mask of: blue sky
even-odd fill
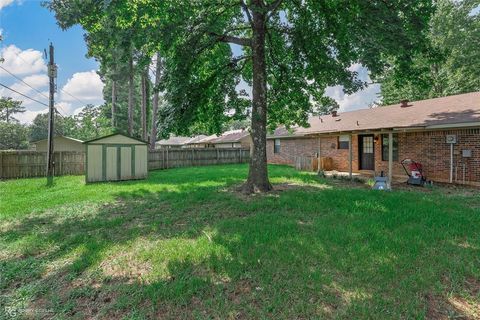
[[[4,41],[3,46],[7,46],[11,44],[23,49],[31,48],[42,51],[45,47],[48,51],[48,43],[53,42],[56,53],[56,62],[59,67],[58,84],[64,84],[70,75],[81,70],[90,70],[99,68],[97,63],[93,58],[87,59],[86,57],[87,49],[83,37],[84,32],[78,25],[63,32],[57,25],[53,13],[40,5],[40,1],[34,0],[25,0],[19,5],[11,5],[0,11],[0,27],[3,31]]]
[[[96,72],[98,65],[95,60],[86,58],[87,49],[83,37],[83,31],[78,25],[63,32],[57,25],[54,15],[41,6],[41,0],[0,0],[0,30],[3,36],[0,54],[5,60],[0,65],[42,93],[39,93],[0,69],[0,82],[20,92],[43,102],[47,103],[48,87],[48,78],[46,74],[46,62],[43,56],[43,50],[48,48],[50,41],[54,43],[56,62],[59,68],[58,72],[56,101],[58,110],[65,115],[70,115],[78,112],[87,102],[97,105],[103,103],[102,91],[104,86]],[[365,108],[378,99],[379,85],[373,85],[362,91],[352,95],[345,95],[340,86],[328,88],[326,94],[337,100],[340,105],[340,111],[346,111]],[[22,101],[28,112],[17,116],[20,121],[26,123],[31,122],[36,115],[47,111],[45,106],[22,97],[5,89],[0,89],[0,95],[9,96]],[[361,79],[369,81],[367,69],[357,64],[350,67],[359,73]]]
[[[5,62],[0,65],[46,95],[48,88],[48,79],[46,75],[46,62],[43,56],[43,50],[48,48],[50,41],[55,45],[55,59],[58,66],[57,91],[56,101],[59,105],[58,110],[64,114],[71,114],[77,112],[82,105],[86,103],[100,104],[103,100],[101,94],[103,85],[95,72],[98,68],[98,64],[93,58],[86,59],[87,50],[83,37],[83,31],[78,25],[63,32],[57,25],[54,15],[41,5],[41,1],[35,0],[0,0],[0,28],[3,38],[1,45],[1,52]],[[43,95],[30,88],[0,69],[0,82],[18,91],[43,102],[48,102]],[[0,93],[4,96],[11,96],[22,101],[28,111],[24,114],[17,117],[23,122],[30,122],[38,113],[45,112],[45,106],[28,100],[3,88]]]

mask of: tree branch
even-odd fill
[[[277,0],[267,6],[267,11],[271,12],[270,13],[269,16],[273,15],[273,14],[279,7],[283,1],[284,0]]]
[[[252,30],[254,26],[253,24],[253,20],[250,12],[244,0],[241,0],[241,5],[243,9],[252,28]]]
[[[247,38],[242,38],[233,36],[217,34],[213,32],[208,33],[214,37],[215,37],[217,41],[228,43],[236,44],[242,46],[250,46],[253,44],[252,43],[251,39]]]

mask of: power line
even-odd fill
[[[26,60],[25,62],[25,59],[24,59],[17,53],[14,54],[21,59],[24,63],[28,65],[29,64]]]
[[[14,77],[18,80],[22,82],[22,83],[26,85],[40,94],[44,97],[48,99],[48,97],[43,93],[26,82],[22,79],[17,76],[2,66],[0,66],[1,70],[2,69]]]
[[[87,105],[87,103],[86,103],[73,95],[68,92],[62,88],[61,91],[72,97],[84,105]]]
[[[23,80],[2,66],[0,66],[0,68],[4,70],[11,75],[26,85],[40,94],[44,97],[48,99],[48,97],[40,91],[33,87]],[[55,104],[56,106],[62,110],[62,112],[66,114],[65,109],[64,111],[63,107],[58,104]],[[20,93],[16,92],[21,95],[25,96],[24,94]],[[9,89],[13,91],[13,89],[9,88]],[[33,98],[28,98],[31,99]],[[46,105],[45,103],[44,105]]]
[[[1,68],[20,81],[26,85],[42,95],[44,97],[48,99],[48,97],[44,94],[27,83],[6,69],[2,66],[0,66],[0,68]],[[61,91],[72,97],[84,105],[88,105],[87,104],[68,92],[62,88]],[[18,53],[14,54],[19,58],[27,65],[30,64],[24,60]],[[65,110],[59,105],[55,103],[55,107],[56,106],[62,110],[62,112],[66,114]],[[24,94],[20,93],[19,92],[20,95],[25,96]],[[48,106],[48,105],[42,103],[43,105]],[[32,100],[32,98],[28,97],[26,98],[28,98]],[[9,88],[7,89],[14,90],[10,88]],[[35,100],[35,101],[39,102],[36,100]],[[58,110],[57,111],[59,114]]]
[[[48,107],[48,105],[47,104],[35,99],[28,96],[24,94],[1,83],[0,82],[0,86],[1,86],[18,94],[28,99],[38,103],[40,104]]]

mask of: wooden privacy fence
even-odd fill
[[[181,167],[223,164],[244,163],[249,161],[250,154],[248,149],[230,148],[207,148],[203,149],[197,148],[190,148],[188,149],[163,149],[150,151],[149,154],[148,166],[149,170],[173,168]]]
[[[319,160],[315,157],[303,156],[295,156],[294,159],[294,165],[296,170],[307,171],[316,171],[317,165],[317,160]]]
[[[0,151],[0,179],[37,177],[41,177],[46,175],[46,168],[47,156],[46,152],[28,151]],[[85,153],[81,152],[55,152],[54,155],[55,169],[54,167],[55,176],[66,175],[77,175],[84,174]]]
[[[249,161],[249,149],[228,148],[206,149],[191,149],[169,149],[149,151],[148,158],[148,170],[162,169],[193,166],[198,166],[220,164],[244,163]],[[0,151],[0,179],[24,178],[33,177],[41,177],[46,175],[46,152],[28,151]],[[83,175],[85,172],[85,152],[54,152],[55,170],[55,176],[66,175]]]
[[[306,171],[317,171],[318,169],[322,170],[327,171],[333,170],[333,159],[330,157],[320,157],[320,158],[309,156],[294,156],[294,165],[297,170]]]

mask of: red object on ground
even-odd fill
[[[414,171],[419,170],[417,171],[422,171],[422,164],[417,162],[411,162],[409,165],[409,169],[410,171]]]

